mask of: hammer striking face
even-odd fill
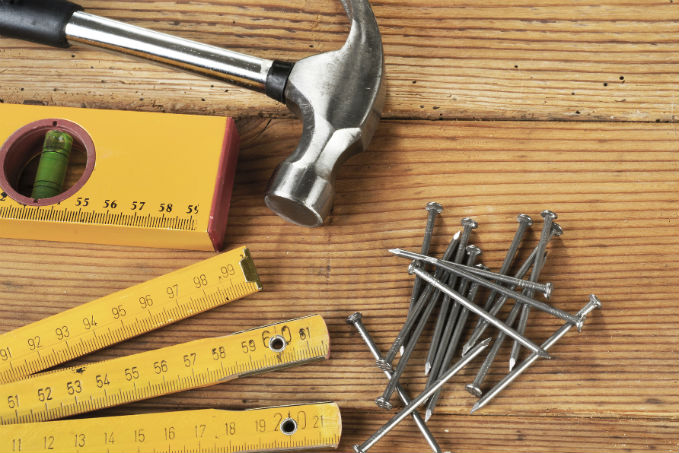
[[[131,54],[264,92],[269,96],[284,103],[303,120],[303,132],[299,145],[292,155],[279,165],[269,182],[265,199],[267,206],[286,220],[300,225],[313,227],[322,225],[333,204],[335,175],[340,164],[350,156],[367,148],[380,119],[385,96],[383,52],[380,33],[368,0],[341,0],[351,23],[349,37],[341,49],[309,57],[294,63],[266,60],[203,44],[85,13],[79,6],[64,0],[0,0],[0,34],[59,47],[68,47],[71,43],[78,42]]]

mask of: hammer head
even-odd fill
[[[367,0],[341,0],[351,22],[350,34],[344,46],[339,50],[311,56],[295,63],[285,89],[285,104],[303,120],[303,132],[299,145],[292,155],[278,166],[269,182],[265,198],[267,206],[286,220],[303,226],[314,227],[322,225],[331,210],[334,196],[335,175],[338,168],[347,158],[366,149],[374,133],[380,119],[385,97],[383,49],[380,34],[375,17]]]

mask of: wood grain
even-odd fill
[[[381,0],[372,2],[384,41],[388,92],[385,118],[624,121],[677,121],[679,4],[673,0],[611,0],[604,3],[586,0],[570,4],[548,0],[475,1],[467,0]],[[9,39],[0,39],[0,101],[9,102],[225,115],[246,117],[290,115],[285,108],[266,98],[232,86],[80,46],[62,51]],[[92,13],[268,58],[295,60],[342,46],[349,27],[339,1],[242,0],[178,1],[107,1],[83,0],[82,5]]]
[[[560,2],[549,0],[372,0],[384,43],[388,93],[384,118],[369,151],[349,160],[338,174],[336,204],[326,227],[310,230],[289,226],[263,206],[264,186],[275,166],[296,147],[302,127],[283,106],[243,89],[80,45],[64,51],[0,37],[0,102],[235,116],[243,140],[227,235],[227,247],[249,244],[265,289],[259,294],[78,359],[82,362],[110,358],[313,313],[324,315],[332,337],[331,360],[101,411],[92,416],[210,407],[241,408],[333,399],[342,408],[344,432],[340,452],[365,439],[392,416],[373,405],[386,382],[362,343],[343,319],[358,309],[380,348],[386,352],[404,319],[412,282],[406,262],[389,254],[387,248],[419,249],[425,218],[424,204],[435,199],[446,207],[435,229],[432,248],[440,254],[466,215],[480,222],[471,239],[483,249],[482,262],[497,270],[514,233],[517,213],[528,213],[537,221],[519,256],[524,258],[539,236],[539,212],[546,208],[556,211],[566,234],[551,243],[543,279],[554,283],[553,305],[575,313],[593,292],[602,299],[603,309],[589,316],[582,333],[570,332],[551,350],[555,360],[539,361],[491,403],[473,416],[467,415],[475,400],[464,390],[480,363],[475,361],[448,385],[429,426],[445,450],[463,452],[675,452],[679,450],[679,124],[676,105],[679,98],[679,3],[675,0],[623,0]],[[297,0],[116,1],[82,0],[89,12],[266,58],[294,60],[341,47],[349,30],[340,2]],[[200,252],[0,239],[0,333],[212,256]],[[374,447],[374,451],[426,452],[426,443],[408,420]],[[427,330],[402,380],[413,396],[424,387],[422,369],[431,329]],[[541,342],[560,326],[560,321],[533,310],[527,336]],[[490,386],[505,376],[508,344],[489,373]]]
[[[674,124],[528,122],[383,121],[370,150],[348,161],[339,174],[336,206],[327,227],[307,231],[287,224],[266,209],[262,200],[265,183],[276,164],[287,155],[298,139],[299,123],[289,119],[240,121],[243,142],[226,246],[249,244],[264,286],[264,292],[85,357],[81,361],[99,360],[312,313],[324,315],[332,337],[332,360],[102,411],[96,415],[183,408],[219,407],[242,408],[304,401],[335,400],[344,413],[344,435],[340,451],[350,451],[351,444],[362,441],[390,417],[372,403],[386,384],[366,349],[343,319],[359,309],[382,351],[386,351],[405,316],[412,280],[406,271],[407,263],[387,253],[388,247],[418,248],[425,220],[424,204],[435,199],[446,207],[435,231],[433,248],[440,253],[464,216],[473,216],[481,225],[472,238],[483,250],[483,263],[498,269],[516,226],[516,214],[524,211],[538,221],[541,209],[555,210],[566,233],[552,244],[543,279],[554,283],[553,305],[575,313],[593,292],[601,298],[604,308],[590,316],[582,333],[571,332],[552,349],[555,360],[540,361],[476,416],[466,415],[475,401],[462,387],[473,379],[478,361],[449,383],[430,427],[445,448],[463,452],[540,451],[576,452],[623,451],[676,451],[679,446],[679,320],[677,316],[679,196],[679,128]],[[0,317],[4,331],[208,257],[210,253],[0,239]],[[374,451],[423,451],[427,446],[408,421],[377,445]],[[417,348],[403,381],[414,395],[422,388],[426,340]],[[528,335],[537,342],[547,338],[561,322],[533,311]],[[492,385],[506,373],[506,349],[487,379]],[[537,242],[538,224],[524,246],[522,256]]]

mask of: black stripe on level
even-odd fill
[[[196,231],[196,223],[193,217],[183,217],[176,216],[172,217],[160,216],[140,216],[136,214],[130,214],[91,211],[70,211],[66,208],[62,209],[49,208],[45,209],[24,206],[18,207],[0,207],[0,219],[29,220],[51,222],[61,222],[100,225],[108,225],[166,229],[186,231]]]

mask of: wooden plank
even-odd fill
[[[288,225],[266,209],[262,199],[265,184],[274,167],[294,147],[300,131],[297,120],[241,120],[243,142],[227,240],[228,246],[249,244],[264,285],[264,292],[86,357],[82,361],[99,360],[312,313],[322,313],[329,325],[332,341],[332,360],[143,402],[117,411],[210,407],[254,407],[303,401],[336,400],[345,412],[345,435],[341,449],[347,451],[389,418],[372,404],[386,384],[365,348],[343,319],[359,309],[381,349],[386,351],[404,318],[412,280],[406,273],[407,262],[386,253],[392,247],[419,249],[427,201],[436,200],[446,206],[434,235],[433,248],[440,253],[464,216],[473,216],[481,225],[472,238],[484,251],[482,262],[497,270],[513,234],[518,212],[526,212],[538,221],[541,209],[555,210],[566,233],[552,244],[543,279],[554,282],[553,304],[572,313],[579,309],[593,292],[601,298],[605,308],[589,317],[582,333],[571,332],[553,348],[554,360],[540,361],[476,416],[466,416],[475,400],[462,389],[473,377],[478,361],[449,384],[431,425],[445,448],[460,451],[676,451],[679,446],[679,349],[677,303],[679,266],[678,211],[679,129],[676,124],[383,121],[370,151],[350,159],[339,173],[336,206],[327,227],[309,230]],[[0,239],[0,319],[4,331],[208,257],[210,253]],[[408,422],[374,451],[422,451],[424,444]],[[403,381],[413,394],[422,389],[426,340],[417,349]],[[561,322],[533,311],[528,335],[537,341],[547,338]],[[505,374],[507,351],[503,352],[487,381],[495,383]],[[540,228],[537,224],[523,251],[535,244]]]
[[[478,2],[469,0],[418,1],[382,0],[373,2],[384,41],[389,94],[385,111],[386,118],[577,120],[594,121],[677,121],[676,106],[679,89],[679,21],[679,4],[673,0],[612,0],[605,3],[583,0],[572,6],[550,0],[522,0]],[[79,46],[69,50],[57,50],[9,39],[0,39],[0,101],[8,102],[224,115],[243,117],[290,115],[285,108],[264,97],[226,84]],[[143,2],[83,0],[82,6],[94,13],[263,57],[293,60],[340,47],[349,29],[339,1],[233,0]]]

